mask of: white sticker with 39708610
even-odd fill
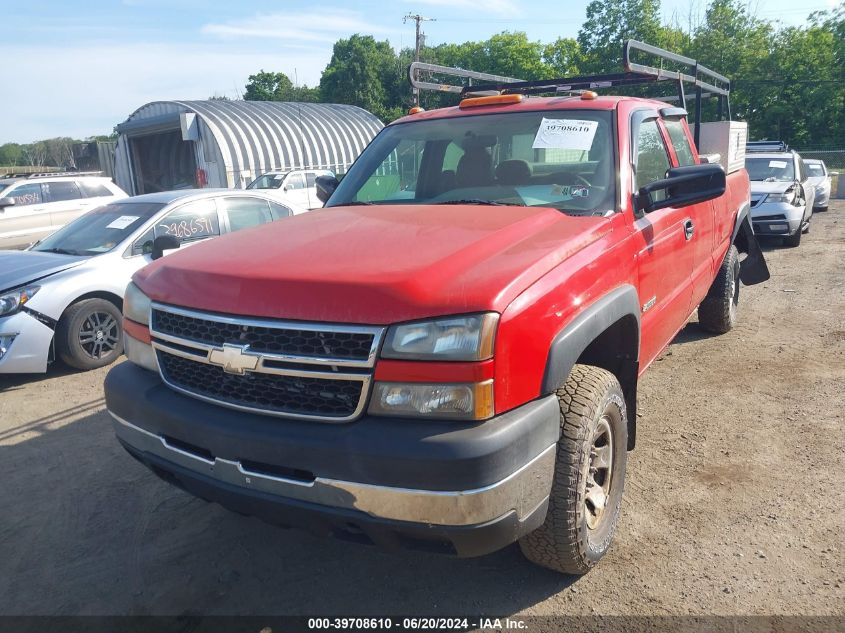
[[[598,125],[598,121],[563,119],[551,119],[543,118],[535,137],[532,147],[534,149],[557,149],[590,150]]]
[[[772,168],[784,168],[788,165],[786,161],[774,160],[770,160],[769,163],[769,167]]]
[[[126,228],[139,219],[140,216],[121,216],[116,219],[106,226],[106,228],[113,229],[118,229],[122,230]]]

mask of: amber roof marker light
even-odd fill
[[[519,103],[523,100],[523,94],[509,94],[505,95],[495,95],[474,97],[463,99],[458,106],[462,109],[492,105],[503,105]]]

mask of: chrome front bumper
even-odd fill
[[[121,441],[138,452],[156,456],[165,462],[188,470],[224,485],[237,487],[247,493],[265,493],[274,497],[305,502],[342,510],[354,510],[381,519],[413,523],[449,526],[470,526],[487,523],[514,512],[520,521],[533,515],[548,499],[553,479],[556,444],[552,444],[530,461],[500,481],[477,489],[452,491],[410,489],[358,483],[321,477],[308,481],[286,478],[245,468],[241,462],[216,457],[211,458],[171,445],[164,437],[138,427],[112,413],[115,431]]]

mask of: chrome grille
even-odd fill
[[[375,327],[277,321],[200,312],[161,304],[152,304],[151,333],[162,379],[171,388],[197,398],[232,408],[278,416],[334,422],[353,420],[362,413],[369,393],[376,353],[383,334],[383,328]]]
[[[245,323],[234,319],[223,321],[154,309],[152,313],[153,328],[163,334],[217,346],[227,343],[248,344],[253,352],[361,360],[366,361],[372,348],[374,334],[369,332],[330,331],[287,327],[283,329],[266,325]]]

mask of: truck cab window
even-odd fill
[[[665,178],[666,174],[670,167],[669,157],[658,126],[656,120],[652,119],[642,122],[639,128],[636,147],[637,154],[635,164],[635,179],[637,191],[644,186],[658,180]],[[663,199],[658,196],[665,196],[665,191],[653,193],[654,199]]]
[[[666,119],[664,122],[680,166],[686,166],[696,164],[695,157],[688,138],[684,130],[683,124],[681,119]]]

